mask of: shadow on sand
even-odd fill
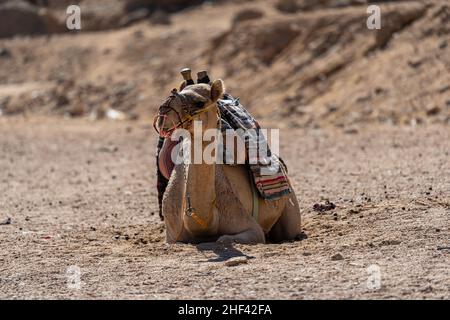
[[[243,252],[237,249],[231,244],[222,244],[215,242],[210,242],[206,243],[202,243],[195,246],[199,251],[204,252],[212,251],[217,257],[208,258],[207,262],[223,262],[232,258],[237,257],[245,257],[248,259],[254,259],[255,257],[244,254]]]

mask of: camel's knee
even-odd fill
[[[299,206],[294,194],[289,199],[280,217],[269,232],[268,237],[271,241],[276,242],[286,241],[293,240],[297,239],[303,234],[301,224],[301,216]]]
[[[218,238],[217,242],[226,244],[233,243],[248,244],[252,244],[265,243],[265,236],[261,228],[253,228],[237,234],[231,235],[224,235]]]

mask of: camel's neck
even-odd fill
[[[216,195],[215,188],[215,180],[216,166],[215,161],[206,163],[202,155],[201,159],[194,159],[194,152],[201,150],[203,156],[205,149],[211,142],[203,142],[202,137],[193,137],[191,144],[191,152],[193,163],[189,164],[187,168],[186,187],[186,196],[189,196],[190,206],[194,209],[196,214],[206,221],[210,218],[212,211]],[[214,129],[217,133],[217,116],[216,109],[212,107],[212,110],[207,112],[204,118],[203,129]],[[196,139],[202,139],[197,141],[193,141]]]

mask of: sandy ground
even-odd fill
[[[237,245],[231,248],[164,244],[164,225],[158,220],[153,159],[155,133],[145,122],[94,122],[10,118],[0,120],[0,222],[11,217],[11,224],[0,225],[0,298],[72,298],[177,299],[248,298],[252,299],[395,298],[450,298],[450,162],[450,130],[446,127],[375,127],[364,132],[345,133],[337,130],[282,130],[282,154],[288,165],[301,206],[307,239],[299,242],[250,246]],[[335,210],[319,214],[311,208],[323,199],[329,199],[338,206]],[[226,259],[242,255],[248,256],[248,263],[230,267],[225,264]],[[70,286],[71,269],[81,272],[81,288]],[[379,267],[381,288],[370,286],[374,277]]]

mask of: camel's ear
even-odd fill
[[[215,102],[221,97],[225,90],[224,84],[222,80],[220,79],[218,79],[213,82],[211,86],[211,99],[214,103]]]
[[[186,87],[187,83],[188,82],[184,81],[180,84],[180,89],[179,90],[180,92]]]

